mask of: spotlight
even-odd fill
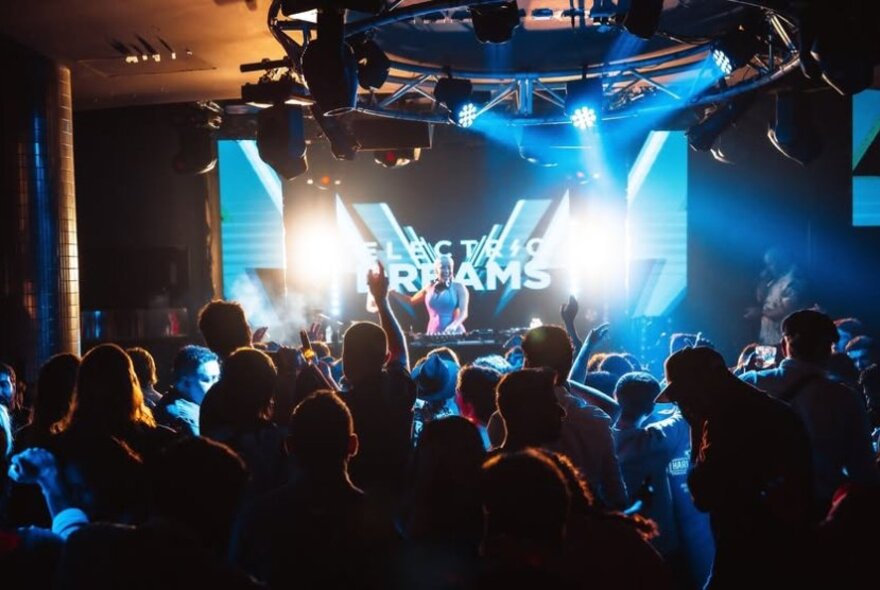
[[[309,178],[306,180],[306,184],[314,187],[320,190],[325,191],[329,190],[335,186],[341,185],[341,180],[331,178],[331,176],[325,174],[317,178]]]
[[[687,134],[690,147],[696,151],[706,152],[711,151],[719,137],[730,127],[734,125],[751,103],[751,97],[740,97],[720,106],[700,122],[688,129]]]
[[[421,151],[418,147],[413,149],[403,149],[376,151],[374,157],[374,161],[378,164],[386,168],[399,168],[408,165],[413,162],[419,160]]]
[[[353,51],[357,66],[359,85],[366,90],[382,88],[388,77],[390,66],[390,60],[376,42],[366,37],[352,42]]]
[[[281,178],[291,180],[307,171],[306,148],[302,107],[283,104],[277,104],[259,112],[257,116],[257,145],[260,158],[272,167]]]
[[[712,60],[715,67],[723,76],[727,76],[749,63],[752,58],[758,50],[757,38],[746,30],[738,29],[725,35],[716,41],[712,47]]]
[[[450,119],[456,124],[465,128],[470,127],[478,116],[478,109],[471,99],[472,89],[472,84],[469,80],[450,78],[440,79],[435,86],[434,93],[435,98],[447,108],[450,114]]]
[[[576,108],[570,117],[573,124],[578,130],[584,130],[594,127],[597,120],[596,110],[588,106],[582,106],[577,108]]]
[[[511,40],[514,29],[520,25],[520,15],[516,0],[511,0],[494,4],[488,4],[470,7],[470,14],[475,35],[480,42],[487,43],[505,43]]]
[[[776,94],[775,119],[773,126],[768,129],[768,138],[777,150],[786,157],[802,165],[806,165],[818,156],[822,148],[821,137],[812,124],[807,96],[790,91]]]
[[[477,118],[478,110],[477,106],[471,102],[466,102],[460,106],[456,114],[456,123],[463,128],[467,128],[471,127]]]
[[[603,98],[602,84],[600,78],[582,79],[569,82],[566,87],[565,112],[576,129],[583,130],[594,128],[598,121],[602,106]]]
[[[335,116],[354,110],[357,102],[357,64],[351,47],[343,41],[344,21],[344,12],[324,10],[319,12],[317,25],[318,31],[318,38],[308,44],[302,58],[302,71],[311,94],[324,115]]]
[[[622,26],[630,33],[642,39],[651,39],[657,31],[663,7],[663,0],[630,0],[630,5],[628,10],[622,17]]]

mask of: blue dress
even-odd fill
[[[425,299],[425,303],[429,316],[429,321],[426,333],[433,334],[443,333],[446,329],[455,319],[455,311],[459,305],[458,295],[454,282],[450,287],[441,291],[436,289],[437,285],[433,284],[428,288]],[[466,332],[461,325],[455,332],[460,333]]]

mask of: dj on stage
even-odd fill
[[[411,305],[416,305],[424,301],[428,313],[429,319],[425,332],[430,335],[437,334],[462,334],[466,332],[464,323],[468,316],[469,293],[467,287],[463,283],[453,280],[454,274],[454,261],[450,255],[445,254],[438,257],[435,263],[435,278],[426,286],[411,296],[395,291],[389,293],[393,298]]]

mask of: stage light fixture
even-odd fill
[[[712,150],[719,137],[729,128],[734,125],[751,103],[752,97],[739,97],[719,106],[701,121],[688,129],[687,134],[689,145],[695,151],[708,152]]]
[[[297,82],[291,76],[285,76],[277,80],[261,80],[255,84],[248,83],[241,87],[241,94],[243,102],[259,108],[267,108],[273,104],[284,103],[292,105],[309,106],[315,102],[303,85]]]
[[[791,91],[777,93],[775,104],[775,119],[773,124],[768,130],[768,138],[777,150],[786,157],[805,166],[817,157],[822,149],[822,143],[821,136],[812,124],[807,96]]]
[[[217,159],[214,149],[213,135],[209,130],[186,128],[178,131],[179,147],[177,152],[172,159],[172,166],[175,172],[182,174],[200,175],[209,172],[216,167]]]
[[[311,108],[312,115],[323,134],[329,142],[332,154],[338,160],[354,160],[360,147],[353,133],[338,118],[325,116],[317,105],[313,105]]]
[[[519,145],[519,151],[520,157],[531,164],[542,167],[558,167],[561,157],[561,150],[557,148],[547,148],[523,145]]]
[[[382,151],[419,148],[430,149],[432,145],[433,125],[421,122],[380,118],[357,118],[351,121],[351,130],[359,145],[361,151]]]
[[[722,76],[728,76],[735,71],[749,63],[758,50],[758,38],[747,30],[737,29],[725,35],[713,43],[711,53],[713,65]]]
[[[520,12],[515,0],[474,6],[469,9],[474,32],[478,40],[483,43],[505,43],[511,40],[514,29],[520,25]]]
[[[365,90],[377,90],[383,86],[388,77],[391,63],[388,57],[377,43],[371,39],[365,37],[353,40],[351,44],[357,65],[358,83]]]
[[[478,107],[472,102],[466,102],[460,106],[456,114],[456,123],[463,128],[468,128],[472,126],[476,119],[478,114]]]
[[[387,7],[385,0],[281,0],[281,13],[289,18],[299,14],[316,10],[331,9],[353,10],[359,12],[378,14]]]
[[[657,31],[663,7],[663,0],[630,0],[630,4],[629,8],[622,18],[621,21],[622,26],[631,34],[643,39],[651,39]]]
[[[823,81],[840,94],[844,96],[849,96],[871,87],[874,81],[874,68],[880,54],[880,49],[876,44],[876,33],[863,33],[858,30],[858,24],[843,19],[842,22],[829,23],[818,30],[809,53],[818,65]]]
[[[215,168],[217,161],[214,139],[215,132],[219,129],[222,122],[222,108],[212,102],[202,102],[189,105],[175,112],[172,118],[172,122],[177,129],[179,145],[177,153],[172,157],[172,167],[177,173],[197,175],[206,173]]]
[[[568,82],[566,86],[565,111],[575,128],[581,131],[594,128],[598,122],[601,111],[603,99],[602,81],[598,78],[584,78],[579,80]]]
[[[576,107],[570,118],[573,124],[576,128],[582,131],[594,127],[597,120],[596,112],[594,108],[587,106]]]
[[[302,71],[311,95],[324,115],[335,116],[352,111],[357,104],[357,63],[352,49],[344,40],[344,12],[324,10],[318,13],[318,38],[308,43],[302,58]]]
[[[434,93],[436,100],[444,105],[449,112],[450,120],[464,128],[470,127],[475,121],[479,112],[477,105],[471,100],[472,90],[472,84],[469,80],[459,79],[449,77],[439,80],[435,86]]]
[[[415,161],[419,161],[421,149],[417,148],[412,149],[400,149],[377,151],[374,155],[374,161],[378,164],[386,168],[399,168],[410,164]]]
[[[259,112],[257,116],[257,147],[261,159],[272,167],[279,177],[290,181],[308,170],[302,107],[283,104],[276,104]]]

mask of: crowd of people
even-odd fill
[[[777,358],[770,362],[749,344],[734,368],[703,338],[672,337],[662,380],[653,376],[632,353],[597,353],[609,327],[603,324],[579,336],[575,299],[562,306],[562,325],[532,328],[504,354],[483,357],[463,366],[454,350],[440,347],[411,365],[404,336],[389,304],[388,280],[381,266],[367,278],[379,321],[355,323],[345,332],[340,359],[323,343],[270,351],[254,341],[242,306],[214,300],[201,311],[198,324],[206,346],[186,345],[175,355],[169,391],[157,392],[156,364],[148,350],[101,343],[81,356],[60,353],[43,364],[27,402],[12,367],[0,364],[0,575],[8,587],[115,588],[642,588],[847,587],[873,578],[872,544],[880,523],[880,493],[876,435],[880,430],[880,376],[876,345],[856,318],[833,321],[819,310],[798,310],[781,320]]]

